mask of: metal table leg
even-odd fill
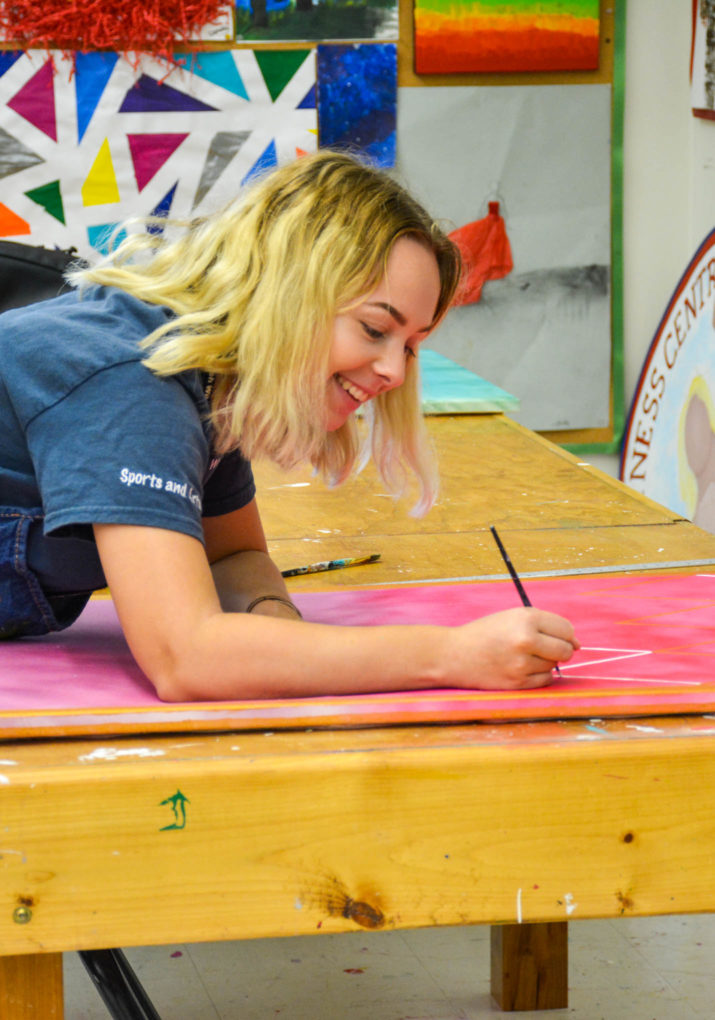
[[[93,981],[113,1020],[161,1020],[122,951],[118,949],[80,951],[79,956]]]

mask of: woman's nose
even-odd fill
[[[404,380],[406,359],[403,342],[397,341],[384,347],[374,366],[376,372],[386,383],[388,388],[394,388],[401,385]]]

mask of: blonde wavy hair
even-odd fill
[[[212,396],[212,419],[219,453],[239,446],[247,458],[267,457],[286,468],[307,460],[331,485],[343,481],[355,466],[372,456],[388,490],[399,496],[405,491],[409,469],[416,474],[421,493],[413,513],[425,513],[436,496],[436,472],[422,418],[416,359],[409,359],[404,385],[377,397],[366,409],[367,435],[362,443],[354,415],[335,432],[326,432],[325,417],[329,357],[335,316],[354,305],[381,282],[394,243],[401,237],[415,238],[433,252],[439,268],[440,292],[434,325],[445,315],[459,280],[461,266],[457,248],[408,192],[387,174],[343,153],[321,150],[271,172],[216,215],[181,223],[161,221],[161,234],[144,225],[95,266],[72,273],[72,282],[82,287],[92,284],[115,286],[147,302],[168,307],[176,316],[145,338],[146,365],[160,377],[196,369],[217,376]]]

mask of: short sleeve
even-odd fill
[[[239,450],[234,450],[222,457],[205,484],[203,507],[203,515],[207,517],[220,516],[241,508],[249,503],[255,496],[255,485],[250,462],[245,459]]]
[[[98,370],[60,400],[36,416],[27,425],[28,445],[42,494],[46,534],[78,524],[111,523],[147,525],[179,531],[202,540],[203,481],[209,462],[209,444],[196,404],[178,378],[159,378],[135,359]]]

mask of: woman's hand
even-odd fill
[[[483,617],[467,624],[449,630],[445,663],[448,674],[444,684],[464,688],[519,690],[543,686],[551,682],[553,669],[560,662],[566,662],[580,646],[569,621],[552,613],[534,608],[516,608]]]

